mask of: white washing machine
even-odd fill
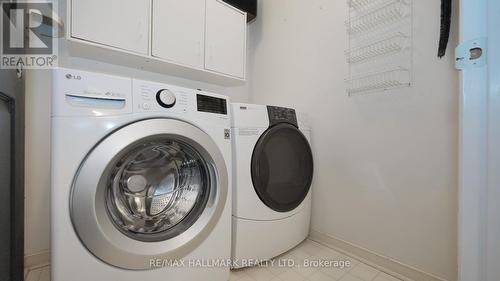
[[[166,280],[215,281],[229,280],[229,266],[223,262],[230,259],[231,210],[231,158],[230,121],[228,111],[228,99],[224,96],[174,86],[67,69],[55,69],[53,73],[52,144],[51,255],[52,281]],[[213,260],[223,261],[218,264],[206,262]]]
[[[304,118],[298,117],[294,109],[270,106],[236,103],[231,105],[232,115],[233,153],[233,226],[232,257],[235,263],[233,267],[243,267],[256,260],[266,260],[282,254],[297,245],[308,236],[311,210],[311,185],[313,177],[313,157],[309,141],[310,135],[310,128]]]

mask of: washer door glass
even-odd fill
[[[308,141],[301,131],[294,126],[286,123],[282,123],[269,128],[260,138],[257,143],[254,150],[251,163],[252,180],[256,191],[261,200],[269,207],[274,210],[280,212],[288,212],[293,210],[299,206],[306,197],[310,188],[313,176],[313,159],[311,149]]]
[[[70,197],[70,205],[71,219],[76,233],[82,243],[94,256],[107,263],[120,268],[136,270],[151,270],[151,260],[171,260],[183,258],[201,245],[218,224],[226,209],[228,197],[228,175],[223,152],[212,138],[198,127],[180,120],[159,118],[140,121],[121,127],[104,138],[90,151],[80,165],[73,182]]]
[[[162,139],[141,143],[128,148],[112,166],[106,193],[106,206],[114,224],[120,231],[131,238],[142,241],[159,241],[168,239],[185,231],[196,221],[204,209],[210,192],[208,167],[199,153],[191,146],[179,140],[167,139]]]

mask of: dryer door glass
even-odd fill
[[[106,196],[106,206],[114,224],[120,231],[131,238],[142,241],[159,241],[168,239],[181,233],[187,229],[196,221],[203,211],[207,202],[210,189],[208,167],[200,154],[191,146],[179,140],[167,139],[145,141],[130,147],[120,155],[118,160],[112,164]]]
[[[255,190],[260,198],[267,206],[276,211],[281,212],[288,212],[293,210],[299,206],[308,194],[311,185],[313,174],[313,159],[311,149],[308,141],[301,131],[291,124],[281,123],[270,128],[261,136],[256,145],[253,153],[251,166],[252,178]]]

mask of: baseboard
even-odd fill
[[[427,273],[408,265],[399,262],[393,259],[386,257],[340,239],[322,233],[314,230],[311,230],[309,238],[310,239],[361,261],[386,273],[406,281],[447,281],[428,273]]]
[[[36,268],[47,266],[50,262],[50,252],[48,251],[44,251],[34,254],[30,255],[26,255],[24,258],[24,266],[26,270]]]

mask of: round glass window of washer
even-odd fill
[[[115,164],[110,174],[106,195],[106,204],[109,215],[117,228],[124,234],[133,239],[148,242],[162,241],[177,236],[193,225],[202,213],[207,203],[210,191],[210,175],[207,164],[198,152],[191,146],[181,141],[175,140],[160,140],[139,144],[127,150]]]

